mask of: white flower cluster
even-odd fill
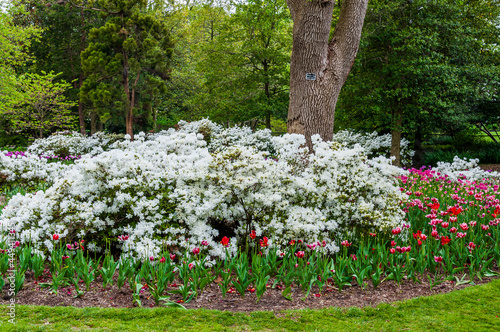
[[[234,253],[238,244],[246,243],[250,230],[255,230],[258,236],[268,236],[270,246],[283,247],[290,239],[301,239],[309,243],[326,240],[327,244],[322,250],[337,251],[339,236],[348,230],[386,230],[401,225],[404,216],[398,204],[403,198],[394,177],[404,171],[390,165],[390,160],[384,157],[369,159],[365,149],[359,145],[349,148],[333,142],[324,142],[317,136],[313,137],[315,153],[309,155],[302,135],[287,135],[271,138],[268,131],[252,133],[245,129],[224,130],[207,120],[193,123],[184,123],[180,130],[170,130],[146,137],[143,133],[136,135],[134,141],[120,140],[111,145],[109,150],[96,155],[88,153],[57,175],[52,186],[44,192],[13,196],[0,217],[1,227],[14,228],[24,242],[30,241],[41,248],[52,249],[52,234],[58,234],[61,241],[87,240],[88,248],[98,250],[104,246],[106,236],[116,240],[121,234],[129,237],[121,243],[123,253],[142,258],[157,255],[163,247],[173,245],[190,249],[205,241],[209,242],[211,256],[224,256],[226,250],[218,241],[222,236],[232,234],[229,252]]]
[[[476,181],[488,178],[496,177],[500,177],[500,173],[496,172],[488,172],[481,169],[478,165],[480,159],[471,159],[467,160],[466,158],[462,159],[457,156],[454,156],[453,163],[443,162],[438,162],[436,167],[433,168],[433,170],[449,177],[452,180],[456,180],[464,176],[470,181]]]
[[[96,155],[105,151],[110,144],[123,139],[123,135],[111,134],[106,134],[102,132],[99,132],[89,137],[86,137],[77,132],[60,132],[43,139],[37,139],[33,144],[28,147],[27,152],[40,156],[57,156],[61,157],[70,156],[79,156],[85,154]]]
[[[40,182],[47,182],[51,183],[56,179],[61,177],[68,167],[61,163],[53,163],[49,162],[45,159],[33,154],[27,153],[20,155],[6,156],[7,151],[0,151],[0,176],[5,177],[5,180],[9,182],[17,182],[21,181],[25,184],[30,185]]]
[[[365,153],[371,158],[381,155],[389,157],[391,148],[391,135],[389,134],[380,135],[376,132],[371,133],[361,133],[349,130],[343,130],[334,134],[332,141],[337,142],[348,148],[352,148],[357,144],[361,145],[365,150]],[[401,160],[403,164],[410,165],[412,162],[412,158],[415,152],[409,147],[410,143],[406,138],[401,138],[400,149]]]

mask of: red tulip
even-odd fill
[[[53,234],[53,240],[56,241],[59,239],[59,235],[57,234]]]
[[[225,247],[229,247],[229,242],[230,242],[229,238],[228,238],[225,236],[224,236],[221,241],[221,244]]]

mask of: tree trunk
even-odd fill
[[[91,135],[94,135],[97,131],[97,118],[96,120],[97,115],[96,112],[91,112]]]
[[[84,116],[83,103],[82,104],[81,98],[79,98],[78,105],[79,123],[80,129],[80,133],[84,136],[86,135],[85,124],[84,120]],[[79,78],[79,88],[81,88],[83,83],[83,74],[80,73]]]
[[[391,157],[396,157],[393,161],[393,165],[400,167],[401,165],[400,148],[401,142],[402,122],[403,118],[402,115],[403,115],[401,110],[398,105],[398,109],[394,111],[393,116],[393,125],[391,129],[391,154],[390,152]]]
[[[290,74],[290,99],[288,115],[288,132],[301,134],[305,135],[309,147],[311,148],[311,135],[318,134],[326,141],[333,139],[334,113],[339,94],[353,64],[358,49],[364,17],[366,12],[368,0],[346,0],[342,2],[340,17],[335,27],[332,39],[329,41],[334,4],[334,0],[286,0],[294,22],[293,31],[293,41]]]
[[[420,168],[423,164],[423,150],[422,143],[423,139],[422,134],[422,128],[419,126],[417,126],[415,134],[414,143],[414,147],[415,153],[413,157],[412,163],[414,168]]]

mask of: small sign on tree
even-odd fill
[[[306,73],[306,80],[314,80],[312,81],[316,80],[316,74],[314,73]]]

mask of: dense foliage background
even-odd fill
[[[289,68],[292,40],[292,22],[285,0],[211,1],[179,2],[119,0],[10,0],[0,17],[0,146],[23,146],[30,137],[44,137],[62,129],[78,130],[83,134],[92,134],[98,131],[125,133],[127,122],[134,132],[155,131],[175,126],[179,120],[192,121],[207,117],[225,126],[246,124],[254,129],[267,127],[275,132],[285,132],[288,106]],[[500,111],[498,97],[500,4],[499,0],[471,0],[467,1],[435,0],[396,1],[370,0],[358,56],[337,104],[335,130],[347,128],[380,133],[398,132],[412,143],[416,151],[414,164],[434,164],[439,160],[451,161],[455,155],[479,158],[482,163],[500,163],[499,135]],[[39,83],[25,88],[35,76]],[[35,105],[34,99],[45,101]],[[338,6],[333,15],[338,16]]]

